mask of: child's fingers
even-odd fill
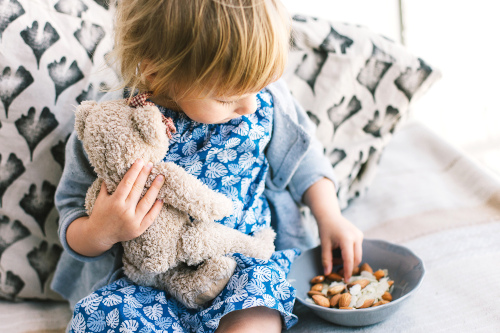
[[[344,275],[344,279],[346,282],[350,279],[352,272],[353,269],[354,245],[351,241],[347,243],[342,243],[341,246],[342,257],[343,261]]]
[[[122,200],[126,200],[136,180],[144,165],[144,162],[140,159],[136,161],[126,173],[123,178],[118,185],[114,195],[117,199]]]
[[[147,165],[143,166],[138,175],[133,185],[127,198],[126,197],[126,201],[131,203],[135,205],[137,205],[138,202],[140,198],[144,188],[147,180],[152,169],[153,164],[150,161]]]
[[[164,181],[164,175],[158,175],[153,182],[153,183],[144,196],[139,202],[136,209],[136,214],[140,217],[144,216],[150,211],[152,207],[155,203],[159,192],[162,186]]]
[[[159,214],[162,208],[163,204],[164,203],[160,200],[156,200],[153,206],[146,215],[143,219],[141,223],[141,234],[151,225]]]
[[[333,259],[332,251],[332,247],[330,242],[322,242],[321,246],[322,250],[322,263],[324,270],[324,274],[327,275],[331,273],[332,269],[332,257]]]
[[[361,263],[362,259],[362,240],[359,241],[354,244],[354,266],[358,266]]]

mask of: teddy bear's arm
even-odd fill
[[[165,180],[158,196],[159,199],[163,199],[165,203],[185,212],[195,219],[204,222],[210,222],[221,219],[226,216],[229,216],[232,212],[232,201],[222,194],[215,192],[181,167],[171,162],[163,162],[155,165],[151,173],[148,182],[148,186],[157,175],[163,175]]]

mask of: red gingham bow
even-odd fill
[[[150,101],[147,101],[148,98],[152,96],[152,92],[144,92],[132,97],[127,99],[127,104],[130,106],[135,107],[139,107],[147,105],[154,105],[156,104]],[[172,140],[172,133],[176,133],[176,129],[172,119],[165,117],[162,113],[162,121],[166,126],[166,133],[170,140],[171,138]]]

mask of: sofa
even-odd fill
[[[298,14],[293,16],[293,43],[288,66],[283,77],[296,99],[302,104],[317,127],[317,136],[322,143],[339,180],[338,195],[344,214],[364,232],[366,238],[381,239],[407,246],[423,259],[427,272],[421,288],[402,309],[382,323],[366,328],[355,329],[332,325],[315,316],[305,307],[297,303],[294,309],[300,321],[290,332],[372,331],[377,332],[466,331],[493,331],[500,326],[500,317],[495,304],[500,292],[494,288],[499,273],[500,243],[496,235],[500,230],[500,180],[423,125],[412,118],[412,105],[442,76],[438,70],[400,45],[361,26],[315,18]],[[0,332],[63,332],[71,319],[71,311],[67,303],[49,287],[62,248],[57,237],[58,214],[54,207],[53,197],[64,163],[64,145],[73,127],[75,106],[84,100],[98,100],[105,90],[119,85],[119,77],[104,55],[112,48],[114,6],[102,0],[3,0],[0,9],[0,185]],[[304,219],[314,233],[318,231],[305,208]]]

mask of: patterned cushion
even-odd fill
[[[58,217],[53,201],[54,192],[61,174],[64,161],[64,146],[74,122],[73,109],[81,100],[99,98],[99,86],[116,85],[116,75],[110,70],[102,71],[104,55],[111,47],[112,11],[104,0],[0,0],[0,100],[0,246],[0,298],[28,298],[51,299],[58,297],[49,287],[52,274],[62,249],[59,243],[56,230]]]
[[[333,22],[299,15],[293,17],[293,43],[294,49],[291,53],[288,66],[284,76],[293,94],[308,113],[311,120],[317,124],[317,135],[325,147],[325,151],[333,166],[339,181],[338,194],[341,208],[347,207],[349,201],[365,192],[373,177],[381,154],[401,120],[407,117],[411,103],[424,93],[441,75],[439,71],[432,68],[421,59],[408,52],[403,46],[360,26]]]

